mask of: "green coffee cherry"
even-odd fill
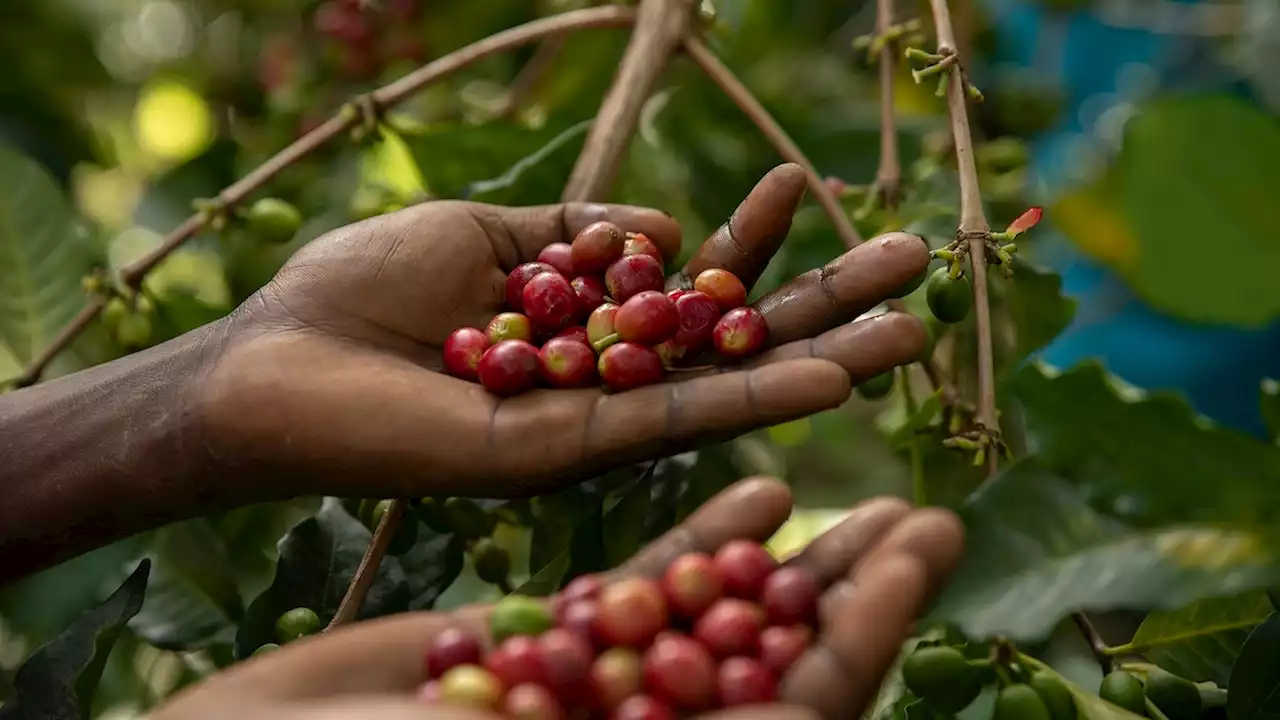
[[[252,233],[269,243],[282,244],[292,239],[302,224],[301,214],[293,205],[281,199],[268,197],[258,200],[246,211],[245,218]]]
[[[993,720],[1052,720],[1049,711],[1039,695],[1031,686],[1023,684],[1014,684],[1004,688],[998,693],[993,714]]]
[[[926,300],[932,314],[940,321],[953,324],[962,321],[967,315],[972,304],[971,285],[966,277],[951,278],[947,266],[936,270],[930,277],[926,293]]]
[[[283,645],[305,636],[313,634],[322,629],[322,624],[319,617],[314,610],[306,607],[299,607],[286,612],[279,617],[276,623],[276,636],[279,643]]]
[[[109,329],[114,333],[120,322],[130,312],[127,304],[123,298],[117,297],[112,297],[106,304],[103,310],[102,318],[105,325]]]
[[[552,626],[551,614],[543,604],[531,597],[519,595],[509,595],[494,605],[490,618],[490,629],[495,645],[512,636],[523,635],[537,636]]]
[[[116,340],[123,346],[127,348],[143,348],[150,342],[152,334],[152,324],[150,318],[145,314],[135,311],[129,312],[119,319],[115,329]]]
[[[1039,670],[1032,672],[1029,682],[1030,687],[1037,693],[1047,709],[1052,720],[1077,720],[1078,710],[1071,692],[1064,680],[1055,673],[1045,670]]]
[[[477,576],[485,582],[497,585],[501,585],[507,582],[511,567],[511,559],[507,551],[497,545],[492,539],[483,538],[476,541],[471,550],[472,558]]]
[[[1201,698],[1199,690],[1193,682],[1157,667],[1152,669],[1147,673],[1145,689],[1146,697],[1153,703],[1171,720],[1197,720],[1201,715]]]
[[[412,549],[417,540],[418,526],[416,519],[412,514],[406,512],[403,516],[387,549],[387,553],[393,556],[403,555]],[[394,500],[384,499],[373,503],[368,515],[366,525],[372,533],[376,529]],[[363,504],[361,510],[363,515],[364,509]]]
[[[908,689],[936,711],[953,714],[967,707],[980,693],[982,685],[979,672],[968,663],[968,659],[956,647],[937,646],[917,649],[905,659],[902,669],[903,680]]]
[[[448,534],[454,531],[444,507],[444,501],[430,497],[425,497],[420,500],[416,507],[420,519],[432,530],[441,534]]]
[[[1145,694],[1142,682],[1133,674],[1119,669],[1107,675],[1102,681],[1099,691],[1099,696],[1106,701],[1141,716],[1146,717]]]
[[[254,650],[251,656],[265,655],[280,649],[279,645],[275,643],[265,643]]]
[[[467,539],[476,539],[490,535],[496,524],[496,518],[472,500],[465,498],[454,498],[444,501],[444,512],[454,532]]]
[[[865,399],[872,400],[884,398],[891,392],[894,386],[895,378],[895,373],[892,369],[888,371],[872,377],[857,386],[856,390],[859,395]]]

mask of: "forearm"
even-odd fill
[[[209,511],[208,482],[198,465],[199,421],[193,397],[221,327],[215,323],[156,347],[88,370],[0,396],[0,585],[117,539],[154,527]]]

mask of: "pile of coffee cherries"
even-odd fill
[[[728,359],[740,359],[760,351],[769,336],[766,320],[759,310],[745,306],[747,291],[740,279],[726,269],[706,269],[694,279],[692,288],[663,291],[666,279],[662,254],[652,241],[641,233],[625,233],[614,224],[601,221],[587,226],[569,243],[553,243],[542,250],[535,262],[521,264],[507,275],[504,300],[509,309],[495,316],[485,329],[460,328],[451,333],[444,347],[443,360],[446,371],[457,377],[478,382],[494,395],[511,396],[542,385],[560,388],[586,387],[602,381],[609,389],[624,390],[660,382],[668,371],[712,348]]]
[[[590,575],[573,580],[548,606],[535,599],[512,595],[494,607],[489,624],[494,648],[486,654],[481,639],[454,627],[437,635],[426,651],[426,681],[417,692],[420,700],[496,712],[520,720],[572,720],[582,718],[617,720],[670,720],[697,711],[775,701],[779,680],[810,645],[817,625],[819,585],[812,572],[793,566],[780,566],[762,546],[746,540],[727,543],[714,556],[693,552],[675,559],[660,580],[632,577],[605,584]]]

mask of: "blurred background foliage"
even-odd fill
[[[1272,0],[1192,3],[1157,0],[959,0],[953,4],[970,71],[988,100],[974,109],[985,198],[997,229],[1031,204],[1046,206],[1046,222],[1022,248],[1032,265],[995,293],[1008,341],[999,349],[1002,389],[1017,388],[1022,404],[1006,406],[1006,417],[1056,418],[1064,429],[1040,444],[1058,473],[1078,481],[1099,465],[1079,458],[1101,447],[1123,457],[1127,441],[1078,433],[1094,412],[1143,412],[1118,378],[1015,372],[1034,354],[1064,367],[1092,357],[1133,386],[1181,392],[1195,410],[1270,442],[1257,397],[1262,377],[1280,374],[1280,212],[1274,168],[1280,161],[1280,86],[1269,62],[1280,45],[1280,11]],[[155,246],[190,210],[339,109],[347,99],[480,38],[529,19],[582,6],[582,0],[376,0],[363,12],[340,0],[10,0],[0,5],[0,338],[0,380],[14,376],[83,304],[80,278],[95,267],[117,269]],[[268,189],[299,206],[307,222],[286,245],[265,245],[235,230],[197,237],[157,267],[144,286],[156,309],[151,344],[222,316],[264,283],[298,246],[342,224],[434,196],[520,204],[555,202],[628,39],[624,30],[573,35],[527,94],[511,107],[507,89],[536,48],[495,56],[429,88],[396,111],[381,142],[335,142],[283,173]],[[127,718],[230,660],[236,629],[270,599],[280,536],[320,508],[319,498],[275,506],[247,508],[131,538],[0,591],[0,698],[23,658],[120,583],[141,554],[153,558],[148,599],[112,652],[94,705],[97,713]],[[863,184],[874,176],[879,134],[876,77],[850,43],[874,26],[874,2],[716,0],[711,46],[764,103],[824,174]],[[625,518],[676,517],[731,479],[758,472],[788,478],[807,513],[776,541],[784,546],[839,516],[836,509],[875,493],[909,494],[910,466],[903,449],[914,423],[898,394],[776,427],[658,467],[687,476],[680,498],[604,501],[607,483],[555,500],[596,509],[596,523],[635,528],[595,563],[612,563],[661,526]],[[695,67],[676,58],[646,110],[611,200],[661,207],[683,223],[686,253],[715,228],[778,158],[753,125]],[[905,225],[940,245],[954,232],[954,193],[943,104],[904,70],[894,91],[904,158],[917,183],[900,217],[870,216],[859,223],[865,234]],[[454,605],[497,593],[473,577],[459,548],[429,537],[388,571],[422,579],[403,597],[389,594],[387,609]],[[577,528],[512,522],[498,538],[518,552],[515,574],[536,584],[547,566],[561,575],[589,569],[572,548],[592,539]],[[809,200],[757,292],[827,261],[843,249],[826,216]],[[1151,490],[1141,468],[1092,500],[1141,527],[1195,516],[1185,507],[1130,507],[1121,501]],[[935,449],[924,457],[939,500],[958,505],[981,480],[966,459]],[[70,372],[133,350],[99,322],[53,365],[53,375]],[[974,353],[967,323],[938,346],[954,371],[968,378]],[[360,534],[326,505],[305,540],[323,545]],[[1172,400],[1171,423],[1194,435],[1192,410]],[[1247,461],[1241,473],[1271,479],[1272,457]],[[1073,421],[1062,389],[1090,402]],[[903,1],[900,15],[927,17],[927,3]],[[555,540],[534,544],[545,557],[527,557],[531,531]],[[1223,516],[1244,513],[1248,502],[1236,494]],[[919,292],[907,304],[927,316]],[[217,551],[225,563],[195,561]]]

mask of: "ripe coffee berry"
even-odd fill
[[[766,579],[777,567],[777,562],[761,545],[745,540],[735,540],[723,545],[713,558],[716,567],[724,579],[726,595],[755,600],[759,597]]]
[[[628,578],[606,586],[601,592],[597,601],[598,606],[593,628],[596,637],[602,644],[641,647],[650,643],[656,635],[666,627],[668,620],[668,609],[660,587],[652,581],[644,578]]]
[[[577,234],[571,245],[573,265],[577,273],[601,273],[623,254],[625,241],[622,231],[615,225],[606,221],[602,221],[590,224]]]
[[[665,370],[660,357],[653,349],[636,343],[622,342],[610,346],[599,356],[598,369],[600,376],[606,385],[615,390],[622,391],[656,383],[662,380]]]
[[[630,255],[621,258],[610,265],[605,275],[605,282],[608,293],[616,302],[624,302],[636,294],[646,291],[661,291],[665,281],[662,263],[647,255]]]
[[[711,342],[714,328],[721,317],[720,307],[709,295],[696,291],[682,291],[681,295],[674,300],[680,322],[680,328],[672,342],[683,348],[685,353],[697,352],[707,347]]]
[[[578,299],[569,281],[557,273],[545,272],[531,279],[525,286],[522,292],[523,303],[526,315],[537,325],[548,330],[558,330],[573,324],[578,312]]]
[[[817,617],[820,589],[816,578],[811,572],[799,567],[789,566],[779,568],[765,580],[761,594],[761,601],[769,622],[775,625],[791,625],[814,622]]]
[[[742,358],[759,351],[766,343],[768,336],[768,325],[762,313],[757,309],[750,307],[740,307],[729,311],[716,323],[712,336],[716,349],[725,356],[732,358]]]
[[[643,686],[643,666],[641,654],[636,649],[625,647],[613,647],[602,652],[594,662],[591,669],[591,686],[596,706],[611,713],[628,698],[641,693]]]
[[[624,248],[624,255],[632,255],[643,254],[651,256],[661,264],[665,261],[657,246],[646,236],[641,233],[627,233]]]
[[[615,330],[621,340],[646,345],[653,345],[673,337],[680,328],[680,318],[675,304],[663,293],[655,291],[645,291],[632,296],[621,305],[614,319]]]
[[[501,396],[514,395],[532,388],[536,385],[539,371],[539,362],[538,349],[529,342],[522,340],[506,340],[489,348],[483,355],[478,366],[478,376],[481,383],[489,393]]]
[[[718,669],[717,684],[718,696],[721,706],[726,707],[774,702],[777,696],[777,679],[769,669],[758,660],[746,657],[731,657],[723,662]]]
[[[811,627],[804,625],[787,627],[777,626],[768,627],[761,632],[759,640],[759,655],[762,662],[780,678],[803,654],[812,640],[813,632]]]
[[[548,245],[542,249],[537,257],[537,261],[549,265],[566,278],[571,278],[575,276],[574,266],[572,256],[572,248],[569,243],[559,242]]]
[[[574,339],[555,337],[545,343],[539,352],[539,360],[542,377],[551,385],[563,388],[582,387],[591,383],[596,377],[596,355],[589,346]]]
[[[662,579],[663,589],[670,608],[673,613],[686,618],[696,618],[713,605],[721,597],[723,590],[723,581],[710,556],[702,553],[689,553],[679,557],[669,565]]]
[[[453,331],[445,342],[443,350],[443,363],[447,373],[456,377],[473,381],[478,381],[478,366],[483,355],[490,345],[486,333],[476,328],[464,327]]]
[[[711,656],[703,646],[688,637],[669,633],[655,641],[644,656],[644,682],[646,690],[655,697],[675,707],[687,710],[700,710],[710,707],[715,700],[716,666]]]
[[[577,299],[579,316],[584,318],[605,302],[605,287],[603,281],[598,276],[581,276],[573,279],[571,285]]]
[[[594,657],[593,647],[589,641],[567,629],[553,628],[540,635],[537,640],[543,666],[545,682],[565,704],[571,706],[585,702],[590,696],[589,680]]]
[[[567,716],[561,705],[551,691],[537,684],[524,683],[509,689],[503,701],[502,710],[504,717],[510,720],[566,720]]]
[[[475,665],[460,665],[451,669],[440,678],[440,698],[444,703],[486,711],[493,711],[499,707],[503,692],[503,683],[489,671]]]
[[[759,606],[745,600],[734,598],[724,598],[712,605],[694,624],[693,636],[717,658],[723,658],[735,655],[755,655],[758,649],[757,643],[765,622],[765,615]]]
[[[586,327],[589,340],[595,350],[602,351],[608,344],[610,337],[616,335],[615,319],[620,306],[612,303],[604,303],[595,309],[589,316]]]
[[[558,597],[565,600],[594,599],[598,597],[603,587],[601,580],[596,575],[581,575],[568,583],[559,593]]]
[[[598,612],[598,606],[593,600],[585,599],[577,599],[573,600],[560,600],[556,606],[556,622],[558,626],[594,642],[594,632],[593,628]]]
[[[450,628],[443,631],[433,639],[428,648],[425,660],[427,676],[433,679],[439,678],[454,667],[467,664],[480,666],[483,653],[480,642],[473,636],[457,628]]]
[[[724,269],[713,268],[701,272],[695,279],[693,289],[711,297],[724,312],[743,306],[746,301],[747,292],[741,280],[734,274]]]
[[[669,706],[650,696],[644,695],[635,695],[623,702],[614,712],[609,720],[675,720],[675,715]]]
[[[559,338],[565,338],[573,340],[589,346],[590,342],[588,334],[585,326],[574,326],[569,328],[566,328],[557,333],[554,337]]]
[[[511,312],[504,312],[498,314],[491,320],[486,329],[486,335],[490,344],[496,344],[505,340],[523,340],[527,342],[533,342],[533,330],[532,325],[527,317],[519,313]]]
[[[524,311],[523,296],[523,291],[528,282],[538,275],[547,272],[556,272],[555,268],[545,263],[537,262],[531,262],[518,266],[508,274],[505,287],[505,296],[506,304],[515,311]]]
[[[518,635],[503,640],[488,656],[485,661],[485,667],[506,687],[512,687],[526,682],[546,684],[546,670],[538,640],[534,636]]]

